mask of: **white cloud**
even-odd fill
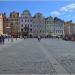
[[[69,4],[65,6],[61,7],[56,11],[52,11],[51,14],[53,16],[60,16],[61,15],[69,12],[73,12],[75,9],[75,3],[70,3],[72,4]],[[71,17],[71,15],[65,15],[65,17]]]
[[[67,15],[62,17],[66,18],[71,18],[73,16],[69,15]]]
[[[74,19],[75,19],[75,16],[70,17]]]
[[[75,3],[72,3],[70,4],[60,8],[60,11],[63,12],[71,12],[75,10]]]
[[[54,16],[59,16],[60,14],[60,12],[56,11],[51,12],[51,15]]]
[[[71,15],[67,15],[65,16],[64,17],[64,18],[71,19],[75,19],[75,16]]]

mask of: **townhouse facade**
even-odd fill
[[[10,25],[8,26],[11,26],[7,28],[10,28],[11,35],[13,36],[17,36],[19,33],[19,12],[17,12],[13,11],[12,13],[11,11],[9,18],[8,16],[8,21]]]
[[[33,33],[33,19],[29,10],[24,10],[19,19],[20,33],[21,31],[21,33],[25,31],[25,27],[26,27],[30,30],[27,32],[30,32],[28,33],[32,35]]]
[[[0,15],[0,35],[4,34],[3,33],[3,17],[1,13]]]
[[[10,25],[8,19],[6,15],[6,13],[2,13],[3,19],[3,34],[7,34],[10,35],[11,34],[10,30],[11,32],[10,28]]]
[[[4,21],[4,34],[11,35],[11,26],[10,22],[8,18],[5,18]]]
[[[75,35],[75,24],[71,22],[67,21],[69,22],[64,22],[64,31],[65,35]]]
[[[4,13],[0,14],[0,34],[4,34],[13,35],[15,36],[20,35],[19,33],[25,32],[25,28],[28,28],[28,34],[34,36],[36,36],[41,35],[39,36],[54,35],[58,36],[61,35],[75,35],[75,23],[69,22],[70,21],[66,22],[57,17],[53,17],[49,16],[50,17],[45,18],[42,13],[36,13],[33,17],[31,14],[29,10],[24,10],[21,15],[22,16],[19,16],[19,12],[14,12],[16,11],[11,12],[9,17],[6,16],[6,13]]]
[[[10,27],[10,26],[7,16],[6,18],[6,13],[2,13],[0,17],[2,16],[2,25],[1,30],[2,28],[2,33],[0,34],[6,34],[10,35],[11,34],[10,30],[11,32]]]
[[[56,17],[54,19],[54,34],[58,36],[59,35],[64,35],[64,21]]]
[[[46,31],[45,28],[45,19],[43,15],[41,14],[43,13],[36,13],[33,18],[33,32],[34,36],[39,36],[37,35],[44,36]]]
[[[45,25],[46,31],[46,35],[54,35],[54,18],[50,16],[50,17],[45,18]]]

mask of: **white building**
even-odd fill
[[[59,35],[64,35],[64,21],[56,17],[54,19],[54,34],[58,36]]]
[[[28,27],[29,29],[29,34],[32,34],[33,32],[33,19],[29,10],[24,10],[19,19],[20,32],[23,32],[25,27]]]
[[[36,13],[34,17],[33,18],[33,24],[34,32],[33,30],[34,36],[40,35],[43,36],[45,35],[45,19],[41,13]]]
[[[64,22],[64,31],[65,35],[75,35],[75,23],[73,23],[69,21],[68,22]]]

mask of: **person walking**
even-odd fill
[[[5,38],[2,34],[1,37],[2,44],[6,43],[5,42]]]
[[[41,39],[39,35],[38,38],[39,43]]]
[[[22,36],[25,41],[26,37],[26,36],[24,35]]]
[[[13,36],[11,36],[11,42],[13,42]]]

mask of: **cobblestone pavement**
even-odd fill
[[[14,38],[13,37],[13,42],[11,41],[11,37],[8,41],[8,39],[5,39],[4,45],[3,43],[0,43],[0,50],[2,50],[2,48],[6,47],[11,46],[15,43],[17,43],[21,41],[23,39],[17,38],[18,39]]]
[[[47,58],[46,58],[44,54],[40,49],[38,45],[37,47],[37,45],[33,39],[25,39],[27,40],[23,40],[20,42],[11,46],[3,48],[0,52],[0,73],[2,74],[6,73],[5,74],[11,73],[10,74],[16,73],[15,74],[19,73],[20,75],[20,73],[31,74],[55,74],[56,72],[54,68]]]
[[[74,46],[74,42],[66,41],[59,40],[55,39],[51,40],[53,39],[43,39],[39,42],[38,43],[37,39],[27,39],[23,40],[19,41],[21,42],[16,43],[11,46],[2,48],[0,51],[0,74],[19,74],[17,73],[22,74],[64,74],[75,73],[74,70],[75,72],[74,66],[73,66],[75,63],[74,63],[74,51],[75,47]],[[73,65],[67,66],[71,63],[69,62],[72,61],[72,63],[71,64]],[[73,60],[70,60],[72,59],[73,59]]]
[[[75,74],[75,42],[71,41],[64,41],[60,39],[61,40],[53,39],[54,40],[50,39],[45,39],[47,40],[42,39],[41,41],[41,45],[42,43],[43,45],[49,53],[51,53],[54,58],[64,67],[69,74]]]

